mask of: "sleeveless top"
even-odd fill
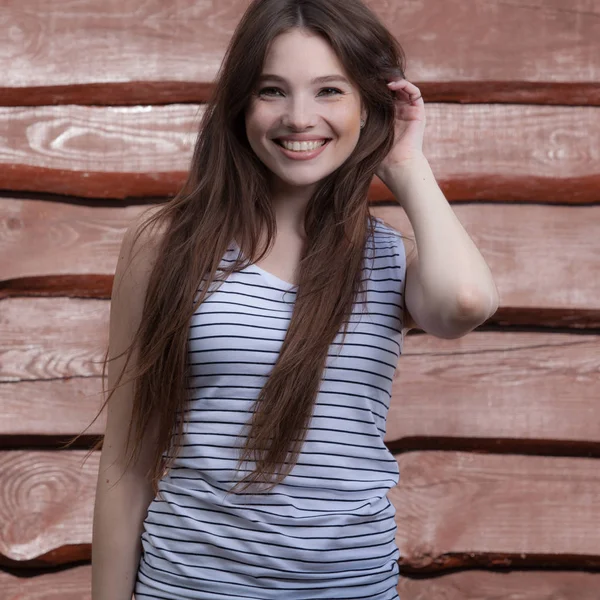
[[[231,275],[197,309],[190,323],[188,339],[189,403],[182,449],[173,467],[161,478],[159,495],[150,503],[141,536],[142,550],[135,587],[135,599],[256,600],[344,599],[397,600],[399,550],[395,542],[395,508],[385,494],[399,482],[398,463],[384,443],[393,377],[403,345],[403,312],[406,257],[403,242],[398,233],[376,218],[375,234],[366,245],[363,264],[367,310],[355,304],[345,343],[341,345],[341,332],[331,345],[309,429],[297,464],[283,482],[266,492],[224,495],[256,464],[249,460],[237,474],[235,470],[239,456],[238,436],[251,415],[251,408],[276,360],[292,315],[296,287],[253,264]],[[240,249],[233,242],[222,260],[231,264]]]

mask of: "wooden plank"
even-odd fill
[[[11,33],[0,40],[0,68],[4,74],[0,95],[0,103],[7,105],[152,103],[206,101],[232,34],[248,3],[241,0],[222,1],[218,7],[193,0],[182,0],[166,8],[162,3],[122,0],[117,11],[112,4],[96,0],[82,0],[75,6],[67,0],[30,0],[26,6],[13,3],[4,10],[3,21]],[[572,104],[600,104],[600,67],[598,5],[597,0],[573,0],[567,7],[563,1],[519,0],[474,0],[470,2],[417,0],[407,3],[391,3],[380,0],[366,0],[368,4],[403,45],[407,55],[407,77],[419,83],[429,101],[512,102]]]
[[[502,310],[496,318],[511,323],[600,327],[600,242],[597,225],[600,221],[600,206],[573,207],[529,205],[458,204],[453,207],[460,220],[478,245],[492,270],[500,293]],[[113,275],[123,232],[136,216],[147,209],[146,205],[122,207],[93,207],[68,203],[4,198],[0,203],[0,219],[9,225],[0,235],[0,298],[13,295],[40,294],[82,296],[94,293],[103,298],[110,297],[111,281],[105,280],[100,286],[99,277]],[[403,210],[397,203],[393,206],[372,206],[372,212],[399,230],[413,233]],[[577,257],[577,268],[573,268],[573,257]],[[79,280],[71,276],[87,276]]]
[[[0,202],[0,220],[6,224],[0,232],[0,278],[6,280],[44,276],[95,275],[114,275],[123,236],[127,227],[150,206],[141,204],[124,206],[95,206],[83,203],[73,202],[2,198]]]
[[[2,341],[3,361],[0,367],[0,382],[57,380],[76,377],[96,377],[101,375],[101,363],[108,344],[108,325],[110,302],[102,300],[81,300],[64,298],[48,299],[30,299],[10,298],[2,301]]]
[[[522,600],[597,600],[597,591],[600,587],[600,573],[594,573],[559,571],[513,571],[500,573],[481,571],[465,571],[434,577],[412,578],[401,575],[397,589],[401,600],[424,600],[428,598],[450,600],[513,600],[517,597]],[[34,577],[19,577],[0,571],[0,587],[11,600],[91,600],[91,565],[81,565],[57,572],[38,575]]]
[[[0,447],[7,446],[13,447],[39,445],[58,446],[67,442],[69,438],[85,431],[85,436],[96,436],[104,434],[106,416],[105,410],[93,424],[92,422],[101,406],[103,400],[101,379],[99,375],[84,375],[42,379],[22,379],[14,382],[6,381],[3,368],[0,376],[2,383],[0,387]]]
[[[396,509],[397,542],[401,555],[400,564],[407,569],[426,572],[464,566],[492,567],[502,563],[506,566],[600,568],[600,541],[595,533],[600,519],[600,471],[597,459],[553,457],[486,455],[474,453],[434,452],[413,452],[397,456],[401,475],[399,484],[388,493]],[[0,542],[0,555],[9,563],[21,562],[30,567],[88,560],[90,556],[93,504],[99,453],[94,453],[82,464],[84,452],[54,452],[0,451],[1,511],[8,518]],[[47,500],[40,501],[38,489],[44,489]]]
[[[124,108],[71,106],[30,108],[13,107],[0,109],[0,121],[8,129],[0,150],[0,163],[4,168],[0,177],[0,188],[22,191],[37,191],[86,197],[111,198],[126,198],[132,196],[164,196],[176,193],[184,181],[198,127],[198,105],[171,105],[158,107],[137,106]]]
[[[63,570],[49,573],[38,570],[36,574],[32,576],[32,569],[21,570],[18,575],[0,571],[0,588],[3,592],[5,600],[91,600],[91,565],[81,565]]]
[[[0,147],[0,181],[2,189],[51,193],[97,198],[154,197],[173,195],[180,189],[187,171],[203,108],[196,105],[171,105],[167,106],[106,107],[60,106],[0,108],[0,122],[5,130]],[[597,203],[600,175],[596,167],[600,149],[600,108],[544,106],[429,104],[425,150],[440,184],[450,200],[512,201],[580,204]],[[372,201],[392,199],[391,193],[376,177],[369,194]]]
[[[493,566],[489,554],[507,555],[506,565],[546,564],[558,567],[562,558],[596,569],[600,568],[600,540],[596,534],[600,519],[600,472],[598,459],[484,454],[453,452],[410,452],[399,456],[400,480],[398,485],[389,492],[389,498],[396,508],[397,535],[396,540],[402,556],[401,563],[413,568],[433,570],[457,566]]]
[[[508,332],[475,332],[456,340],[445,340],[426,335],[409,336],[405,341],[404,352],[400,359],[393,386],[393,396],[388,415],[385,441],[395,450],[432,445],[441,448],[443,439],[448,447],[459,447],[459,440],[477,446],[498,449],[504,447],[538,452],[543,449],[566,452],[593,452],[600,457],[600,420],[597,416],[600,393],[600,336],[535,332]]]
[[[66,296],[76,298],[95,298],[110,299],[113,285],[113,275],[91,275],[64,275],[42,276],[20,277],[0,282],[0,299],[10,297],[37,296],[47,297],[58,296]]]
[[[46,573],[42,572],[32,577],[30,569],[21,570],[22,576],[14,575],[0,571],[0,587],[3,591],[5,600],[91,600],[91,565],[79,565],[61,571]]]
[[[30,566],[55,565],[90,559],[93,508],[100,453],[94,451],[84,463],[85,451],[40,452],[6,451],[0,453],[0,512],[3,516],[3,530],[0,539],[0,557],[10,564],[25,562]]]
[[[597,600],[600,587],[600,574],[562,571],[511,571],[495,573],[478,570],[458,572],[435,577],[411,578],[401,576],[397,589],[401,600],[557,600]]]
[[[570,443],[575,449],[600,445],[600,423],[595,416],[600,395],[600,336],[595,334],[504,332],[476,332],[456,340],[443,340],[424,335],[408,335],[399,363],[388,420],[386,442],[396,450],[426,444],[427,440],[454,439],[456,448],[466,439],[487,440],[494,443],[504,439],[514,445],[528,441],[547,445],[557,452]],[[1,332],[3,359],[0,368],[0,436],[65,436],[80,433],[91,421],[101,403],[101,364],[107,344],[109,301],[66,299],[15,299],[2,301],[4,325]],[[89,431],[90,435],[102,434],[104,425],[104,414]]]

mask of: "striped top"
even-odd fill
[[[297,288],[253,264],[229,276],[196,311],[189,325],[188,350],[190,400],[181,452],[172,469],[159,482],[162,499],[157,496],[149,506],[141,539],[143,548],[135,589],[135,599],[256,600],[344,599],[397,600],[399,550],[395,542],[395,509],[386,494],[399,480],[398,463],[383,442],[394,374],[403,343],[402,320],[406,260],[403,242],[394,230],[376,219],[375,235],[365,247],[366,311],[355,305],[345,343],[341,345],[341,331],[331,346],[307,436],[297,464],[283,482],[267,492],[225,495],[236,482],[249,473],[254,462],[245,463],[241,473],[234,471],[239,455],[238,435],[251,415],[251,408],[274,365],[291,318]],[[240,249],[232,243],[222,261],[232,262]]]

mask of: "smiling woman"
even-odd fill
[[[403,79],[404,57],[398,42],[360,0],[257,0],[251,3],[234,33],[201,124],[188,180],[177,197],[127,230],[117,268],[111,306],[108,415],[97,488],[92,551],[93,600],[136,599],[342,599],[397,600],[399,550],[395,542],[395,510],[386,494],[399,482],[398,464],[384,442],[393,377],[409,321],[405,299],[408,263],[401,235],[369,214],[368,191],[373,178],[395,149],[399,91],[386,84]],[[426,244],[434,237],[427,231],[423,264],[430,273],[429,257],[440,253]],[[415,197],[412,178],[405,188]]]

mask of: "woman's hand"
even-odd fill
[[[395,104],[394,145],[376,171],[376,175],[387,185],[386,180],[387,176],[400,166],[405,166],[415,159],[421,159],[423,155],[423,142],[426,119],[423,99],[419,90],[416,86],[405,79],[399,78],[391,81],[386,85],[395,93]]]

